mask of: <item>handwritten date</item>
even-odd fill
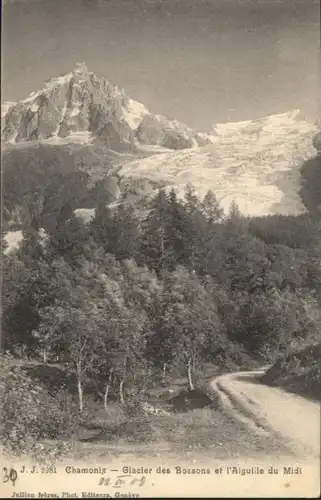
[[[125,486],[135,486],[142,487],[146,482],[146,476],[136,477],[131,476],[133,475],[119,475],[114,479],[113,479],[109,477],[104,477],[100,478],[99,482],[99,486],[110,486],[114,488],[121,488]]]

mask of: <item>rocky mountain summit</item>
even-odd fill
[[[27,98],[16,103],[4,103],[2,109],[3,119],[2,137],[4,142],[15,143],[23,141],[43,140],[56,141],[64,139],[77,142],[86,142],[98,139],[115,151],[131,150],[140,142],[145,145],[159,146],[171,149],[183,149],[206,144],[206,140],[187,126],[177,121],[171,121],[162,116],[153,114],[142,104],[129,98],[121,88],[113,85],[103,78],[98,78],[94,73],[89,72],[85,64],[77,64],[72,72],[57,78],[51,78],[41,90],[30,94]]]

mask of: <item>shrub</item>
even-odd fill
[[[2,403],[2,408],[0,418],[0,439],[5,451],[10,455],[19,456],[25,453],[35,458],[43,448],[41,441],[45,439],[55,439],[69,435],[73,431],[74,421],[72,416],[73,404],[66,391],[62,390],[52,396],[42,387],[33,381],[15,361],[12,357],[6,354],[0,357],[0,396]],[[56,445],[57,456],[61,453],[62,446]],[[54,450],[51,450],[51,455],[54,456]]]

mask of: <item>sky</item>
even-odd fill
[[[20,100],[41,87],[47,78],[68,72],[80,61],[85,61],[90,70],[125,89],[127,95],[142,102],[155,112],[178,119],[199,130],[208,130],[214,122],[246,120],[299,107],[307,118],[315,120],[319,111],[318,103],[320,82],[319,65],[320,53],[319,2],[314,0],[51,0],[7,0],[3,6],[2,53],[2,101]]]

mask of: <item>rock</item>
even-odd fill
[[[178,395],[171,398],[168,402],[172,405],[176,412],[186,412],[190,410],[201,408],[209,407],[213,406],[213,401],[202,391],[198,389],[192,390],[185,390],[181,391]]]
[[[75,216],[79,219],[85,224],[89,224],[94,217],[95,215],[95,209],[83,208],[77,208],[79,209],[75,209],[74,212]]]
[[[169,120],[162,116],[149,114],[144,117],[136,131],[136,136],[139,142],[146,145],[154,145],[176,150],[185,149],[206,144],[206,140],[200,136],[194,131],[185,125],[175,120]]]
[[[313,139],[313,144],[314,148],[319,152],[317,153],[321,153],[321,131],[315,135]]]

